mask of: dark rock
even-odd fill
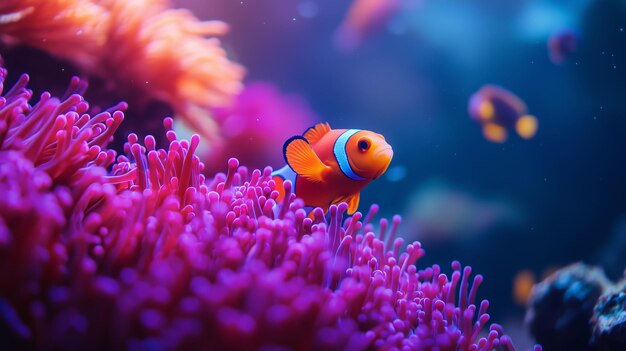
[[[593,329],[591,342],[599,350],[605,351],[620,350],[626,350],[626,282],[622,282],[616,285],[622,289],[611,289],[600,298],[594,308],[591,323]]]
[[[526,319],[530,332],[546,351],[555,350],[582,351],[597,350],[590,345],[591,332],[590,321],[596,301],[610,285],[610,283],[600,268],[589,266],[581,263],[577,263],[559,270],[534,287],[529,303]]]

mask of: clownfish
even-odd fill
[[[348,214],[353,214],[358,208],[361,190],[374,179],[380,177],[387,169],[393,156],[393,150],[382,135],[370,131],[355,129],[331,129],[328,123],[320,123],[306,130],[302,136],[295,136],[287,140],[283,147],[283,154],[287,165],[272,173],[272,178],[276,183],[276,187],[279,193],[278,202],[286,195],[283,185],[288,179],[292,182],[296,196],[302,199],[309,209],[320,207],[326,213],[330,205],[344,202],[348,203]]]

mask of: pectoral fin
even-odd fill
[[[331,171],[330,167],[327,166],[321,161],[305,138],[300,136],[296,136],[288,139],[284,146],[284,156],[287,163],[298,175],[303,177],[312,182],[323,182],[327,173]]]
[[[360,193],[357,193],[352,195],[339,198],[334,201],[333,200],[333,204],[337,204],[342,202],[346,202],[348,205],[348,209],[347,211],[348,215],[352,215],[358,208],[358,207],[360,200]]]

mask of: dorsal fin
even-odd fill
[[[326,122],[322,122],[324,123],[319,123],[314,126],[309,128],[304,132],[303,136],[310,144],[314,144],[318,142],[324,135],[331,131],[331,126]]]

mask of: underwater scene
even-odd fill
[[[550,350],[583,351],[626,350],[626,165],[622,156],[626,143],[626,0],[0,0],[0,350],[422,350],[427,351]]]

